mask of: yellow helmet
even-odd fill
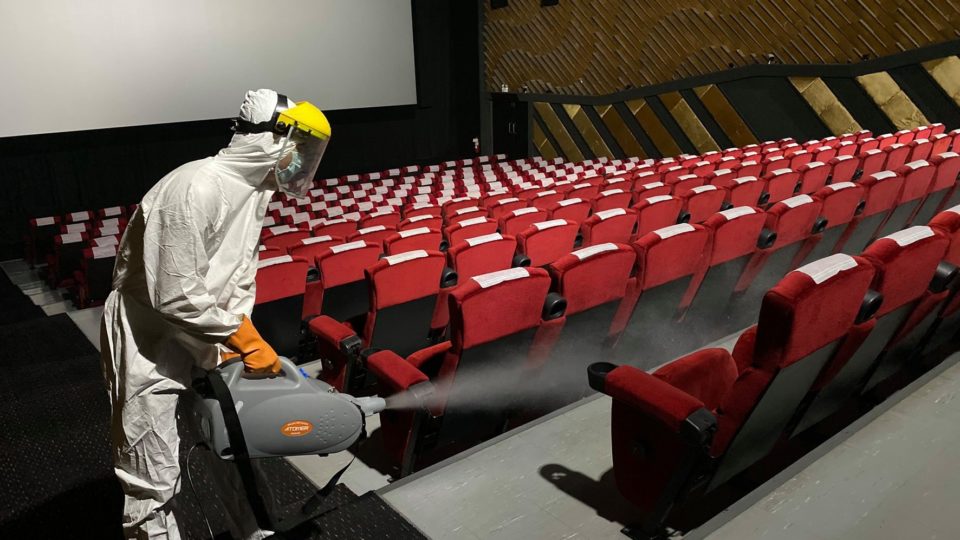
[[[309,191],[331,135],[331,127],[324,113],[311,103],[303,101],[290,108],[285,106],[291,101],[284,95],[278,93],[276,108],[271,119],[265,122],[253,123],[238,118],[235,122],[235,130],[239,133],[259,133],[272,132],[284,137],[281,143],[281,151],[273,170],[276,176],[278,189],[291,196],[302,197]]]

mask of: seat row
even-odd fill
[[[837,415],[847,406],[860,401],[875,403],[944,356],[944,347],[957,335],[957,254],[960,247],[960,207],[954,207],[935,216],[928,225],[912,226],[877,239],[859,255],[835,254],[793,270],[763,296],[758,323],[745,330],[732,350],[703,348],[649,373],[636,367],[624,350],[617,357],[624,365],[602,362],[588,368],[590,386],[613,397],[612,426],[614,473],[619,491],[639,508],[638,531],[654,538],[670,525],[670,512],[696,505],[773,452],[797,445],[803,434],[839,420]],[[946,351],[956,350],[955,340]]]

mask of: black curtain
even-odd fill
[[[4,138],[0,138],[0,177],[5,193],[0,199],[0,260],[22,256],[22,240],[28,218],[135,203],[163,175],[185,162],[213,155],[230,140],[229,119]],[[412,0],[418,104],[414,105],[333,111],[327,113],[335,132],[318,174],[322,177],[374,171],[411,164],[434,163],[473,155],[471,139],[479,134],[479,50],[476,6],[470,2],[450,2],[443,0]]]

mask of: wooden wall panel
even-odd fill
[[[597,95],[725,70],[732,67],[766,62],[764,55],[771,52],[786,64],[846,63],[884,56],[960,37],[960,0],[650,0],[642,2],[631,0],[563,0],[556,6],[541,8],[539,0],[511,0],[508,7],[492,10],[485,0],[484,51],[488,89],[499,89],[503,82],[515,90],[527,85],[531,92],[579,95]]]
[[[838,136],[845,133],[853,133],[863,129],[836,96],[819,77],[790,77],[789,80],[826,126],[830,129],[833,134]]]

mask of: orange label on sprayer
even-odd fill
[[[299,437],[307,435],[313,430],[313,426],[310,422],[302,420],[296,420],[285,423],[280,430],[283,435],[289,437]]]

